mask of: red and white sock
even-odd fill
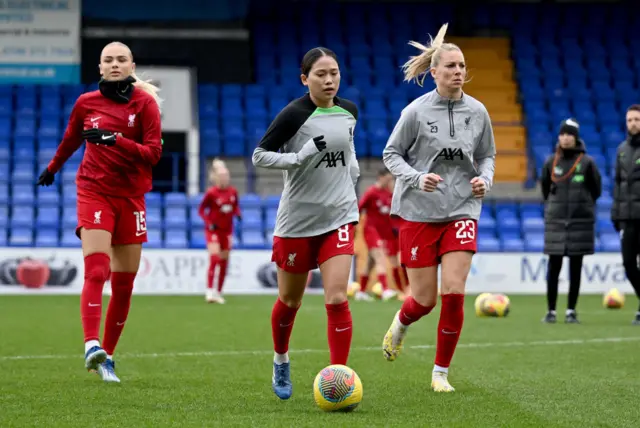
[[[454,354],[461,332],[463,326],[464,316],[464,294],[445,294],[441,296],[442,304],[440,318],[438,326],[435,364],[434,371],[438,371],[447,372]]]
[[[219,267],[218,272],[218,278],[217,289],[219,293],[222,293],[223,288],[227,273],[228,261],[228,259],[219,259],[218,264]]]
[[[429,314],[433,310],[434,306],[424,306],[419,303],[411,296],[405,299],[399,313],[399,320],[402,325],[408,326],[417,321],[424,316]]]
[[[105,323],[103,348],[109,356],[113,355],[128,316],[136,273],[122,272],[113,272],[111,278],[112,295],[108,307]]]
[[[207,288],[212,290],[213,286],[215,273],[217,264],[218,264],[218,260],[219,260],[217,255],[211,255],[210,258],[210,262],[209,267],[207,273]]]
[[[352,318],[348,302],[348,301],[337,304],[325,304],[328,318],[328,339],[330,354],[330,364],[337,364],[346,365],[350,350],[353,332]]]
[[[94,253],[84,257],[84,283],[81,295],[80,303],[81,307],[80,309],[85,343],[91,341],[99,341],[99,334],[102,310],[102,296],[104,285],[110,273],[110,257],[104,253]]]
[[[290,338],[298,309],[299,308],[290,308],[278,298],[273,307],[271,316],[272,334],[275,355],[273,360],[278,364],[289,362],[288,350]]]
[[[394,281],[399,292],[404,290],[404,288],[401,277],[401,271],[400,267],[394,267],[393,270],[393,275]]]

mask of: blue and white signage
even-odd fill
[[[80,74],[81,46],[80,47],[81,27],[80,0],[0,0],[0,84],[23,83],[80,83]]]

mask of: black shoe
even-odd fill
[[[637,312],[633,321],[632,320],[632,325],[640,325],[640,312],[638,312],[638,314]]]
[[[579,320],[577,319],[577,315],[575,311],[565,315],[565,323],[568,324],[580,324]]]
[[[552,312],[548,312],[542,320],[543,323],[556,323],[556,314]]]

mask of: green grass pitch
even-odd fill
[[[364,387],[364,400],[356,412],[329,414],[321,412],[313,403],[312,382],[318,371],[328,364],[325,311],[321,296],[307,296],[296,320],[291,346],[294,395],[288,402],[279,402],[270,389],[272,362],[270,316],[274,296],[230,296],[225,306],[206,305],[201,297],[162,297],[134,296],[131,314],[116,354],[117,370],[121,385],[105,384],[84,369],[78,296],[0,296],[0,427],[205,427],[475,427],[638,427],[640,423],[640,327],[630,325],[637,305],[632,295],[623,310],[605,310],[599,296],[582,296],[579,303],[580,325],[547,325],[539,323],[546,307],[543,296],[512,296],[512,311],[506,319],[476,318],[473,311],[474,295],[467,298],[465,324],[449,377],[457,391],[451,395],[430,392],[430,376],[434,355],[435,333],[439,309],[410,328],[402,355],[392,364],[382,358],[381,341],[400,302],[351,302],[355,332],[349,365],[359,373]],[[560,296],[560,309],[566,299]]]

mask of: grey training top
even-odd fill
[[[434,90],[411,102],[404,110],[389,139],[383,154],[384,163],[397,179],[392,201],[391,213],[409,221],[422,222],[442,222],[465,218],[478,219],[481,211],[481,200],[473,197],[470,179],[480,176],[486,183],[488,192],[493,182],[496,149],[490,117],[483,104],[465,93],[460,100],[452,100],[441,96]],[[438,174],[442,179],[433,193],[420,190],[421,177],[428,173]]]
[[[272,122],[253,154],[252,161],[255,166],[283,170],[284,188],[277,214],[274,236],[283,237],[311,237],[335,230],[342,226],[360,220],[355,189],[359,174],[359,167],[356,159],[353,136],[358,114],[357,106],[348,100],[335,97],[335,107],[321,108],[315,105],[308,94],[287,105]],[[323,136],[327,146],[322,152],[318,152],[313,137]]]

